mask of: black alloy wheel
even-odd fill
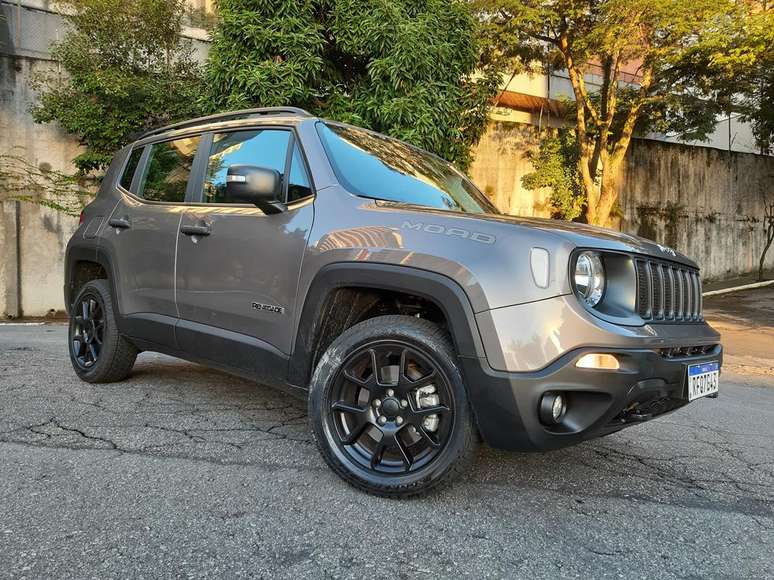
[[[310,384],[309,415],[316,443],[327,464],[344,480],[366,492],[386,497],[401,498],[423,494],[452,480],[463,472],[473,457],[478,439],[456,355],[445,330],[429,321],[401,315],[390,315],[370,319],[351,327],[334,340],[319,360]]]
[[[120,381],[129,376],[139,351],[135,345],[119,333],[109,283],[102,278],[86,282],[78,291],[71,305],[68,338],[69,352],[74,371],[82,380],[92,383],[102,383]]]
[[[70,328],[72,358],[81,369],[88,370],[98,362],[104,340],[105,322],[104,306],[99,296],[91,293],[80,295],[78,302],[74,305],[73,314],[70,321],[71,329]]]
[[[401,341],[386,341],[363,346],[352,354],[339,370],[332,393],[327,420],[330,429],[335,435],[339,449],[364,467],[386,474],[399,474],[419,469],[434,460],[447,442],[454,420],[452,393],[443,374],[431,360],[409,344]]]

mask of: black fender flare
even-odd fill
[[[316,274],[306,294],[297,327],[293,351],[289,361],[288,382],[306,388],[312,375],[315,356],[315,348],[322,312],[328,298],[337,288],[350,287],[401,292],[418,296],[432,302],[440,308],[447,321],[456,352],[461,357],[485,357],[482,342],[471,303],[463,289],[455,280],[440,274],[416,268],[391,264],[355,262],[343,262],[326,265]]]
[[[99,264],[104,269],[108,280],[113,303],[120,314],[120,309],[115,290],[114,280],[116,279],[112,261],[109,255],[95,243],[86,242],[78,245],[70,245],[67,249],[65,261],[65,279],[64,290],[65,306],[69,314],[74,296],[74,276],[76,265],[80,262],[91,262]]]

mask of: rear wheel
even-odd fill
[[[129,375],[138,354],[138,349],[118,333],[112,301],[108,283],[104,280],[93,280],[85,284],[79,292],[71,308],[69,331],[69,349],[71,361],[76,374],[84,381],[95,383],[111,382],[123,380]]]
[[[443,330],[430,322],[406,316],[385,316],[369,320],[352,327],[335,340],[320,360],[313,377],[309,402],[312,425],[317,444],[327,463],[346,481],[370,493],[392,497],[403,497],[422,494],[452,480],[464,470],[474,454],[476,438],[465,390],[452,346]]]

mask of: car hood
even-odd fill
[[[625,251],[634,253],[643,254],[665,260],[677,262],[693,267],[698,268],[697,264],[690,258],[674,249],[639,236],[629,234],[601,227],[561,220],[542,218],[530,218],[504,215],[482,214],[476,214],[476,218],[484,220],[516,225],[544,231],[562,237],[578,247],[583,247]]]

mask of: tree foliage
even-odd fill
[[[474,76],[480,54],[476,37],[477,23],[467,2],[460,0],[222,0],[219,4],[220,20],[214,30],[212,47],[206,71],[208,89],[207,108],[212,110],[233,109],[255,106],[299,106],[321,115],[377,130],[421,146],[464,166],[468,163],[471,147],[484,131],[490,99],[496,90],[497,78],[493,75]]]
[[[115,150],[124,145],[136,131],[192,116],[199,109],[198,100],[201,89],[200,71],[193,57],[191,44],[180,36],[185,7],[184,0],[68,0],[64,3],[69,28],[64,38],[52,47],[52,57],[60,63],[65,75],[50,71],[37,76],[33,85],[41,92],[39,103],[31,109],[36,122],[58,121],[67,132],[76,136],[86,149],[73,160],[80,173],[103,169],[108,164]]]
[[[39,166],[32,163],[22,155],[23,151],[13,151],[9,153],[0,153],[0,201],[21,201],[35,203],[70,216],[78,216],[83,207],[90,200],[94,190],[94,181],[84,176],[77,177],[51,169],[49,165],[44,163]]]
[[[528,152],[527,157],[536,169],[522,177],[522,183],[525,188],[533,190],[548,187],[551,191],[548,201],[550,206],[552,217],[571,221],[579,217],[583,213],[584,199],[582,193],[582,187],[577,170],[577,150],[574,132],[568,128],[561,128],[554,134],[541,138],[539,150]]]
[[[741,119],[751,123],[756,142],[762,154],[774,154],[774,10],[770,0],[748,0],[736,4],[733,10],[724,19],[724,24],[705,36],[694,48],[686,62],[697,69],[706,71],[722,100],[729,103],[729,110],[738,114]]]
[[[726,77],[716,74],[719,60],[708,55],[724,54],[736,64],[745,57],[729,53],[728,27],[736,21],[741,28],[753,12],[750,2],[727,0],[648,0],[477,0],[476,4],[501,58],[522,67],[534,64],[567,71],[574,98],[573,121],[577,143],[576,163],[588,223],[607,225],[618,198],[617,179],[634,131],[654,130],[674,133],[693,139],[706,137],[715,127],[717,115],[733,107],[733,92]],[[592,73],[601,79],[595,87],[589,81]],[[624,68],[636,70],[633,76],[621,75]]]

